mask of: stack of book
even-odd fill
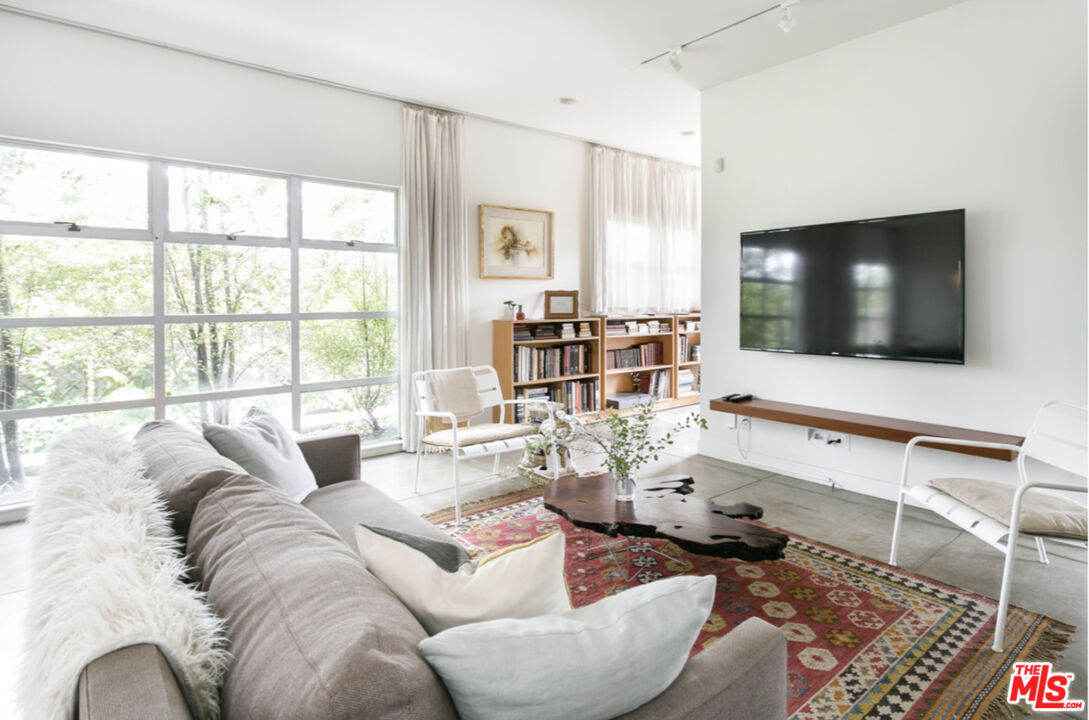
[[[606,322],[606,336],[612,336],[624,335],[629,334],[624,321],[614,321],[610,320]]]
[[[528,326],[524,324],[514,324],[512,328],[513,332],[513,341],[521,341],[532,340],[533,336],[530,331]]]
[[[578,337],[593,337],[591,326],[589,322],[581,322],[579,325]]]
[[[538,324],[534,334],[536,339],[553,339],[557,338],[555,327],[553,324]]]
[[[563,339],[576,338],[574,323],[562,323],[561,326],[560,337]]]
[[[628,321],[625,323],[626,333],[630,335],[639,334],[639,322],[632,320],[634,321]]]
[[[698,394],[698,390],[696,384],[696,375],[691,369],[683,368],[678,370],[678,397],[688,396]]]
[[[662,364],[662,343],[657,342],[636,345],[630,348],[606,351],[606,368],[610,369],[648,366]]]
[[[653,401],[653,397],[649,394],[634,392],[626,393],[613,393],[606,396],[605,405],[607,408],[620,410],[632,408]]]

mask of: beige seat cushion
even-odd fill
[[[1021,515],[1020,530],[1025,533],[1082,540],[1087,540],[1087,508],[1059,494],[1039,489],[1027,491],[1023,497]],[[929,485],[1008,527],[1016,485],[968,478],[940,478],[929,481]]]
[[[468,426],[458,429],[458,441],[460,446],[499,441],[534,434],[536,429],[530,424],[504,424],[488,423]],[[430,445],[449,447],[453,446],[453,435],[452,430],[448,429],[431,433],[423,438],[423,442]]]

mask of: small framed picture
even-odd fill
[[[480,230],[480,278],[553,279],[553,239],[552,234],[553,212],[487,205],[481,204],[479,208]]]
[[[545,319],[554,319],[575,318],[579,317],[579,291],[545,291]]]

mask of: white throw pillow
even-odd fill
[[[223,456],[235,462],[252,475],[279,488],[294,500],[300,502],[317,488],[316,480],[300,449],[288,430],[268,412],[255,406],[251,408],[238,424],[229,426],[210,423],[202,423],[203,436]]]
[[[374,532],[362,525],[356,525],[356,536],[359,549],[369,571],[389,587],[410,610],[431,635],[458,625],[499,618],[522,618],[570,610],[570,600],[564,574],[565,536],[558,531],[523,544],[509,547],[484,557],[476,566],[466,563],[453,572],[444,572],[427,555],[406,544]]]
[[[714,576],[679,576],[635,587],[573,611],[528,619],[506,619],[463,625],[422,640],[419,647],[424,658],[442,678],[463,720],[555,720],[604,720],[631,711],[662,693],[681,672],[691,649],[712,608],[716,583]]]

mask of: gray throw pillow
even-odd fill
[[[450,573],[455,572],[462,564],[471,563],[471,559],[462,547],[456,543],[440,541],[422,535],[360,523],[373,532],[388,538],[402,543],[425,555],[445,572]]]
[[[250,474],[280,489],[295,501],[300,501],[317,488],[315,477],[297,444],[286,429],[271,414],[257,407],[252,407],[238,425],[227,426],[208,423],[201,424],[204,437],[222,455],[237,463]]]

